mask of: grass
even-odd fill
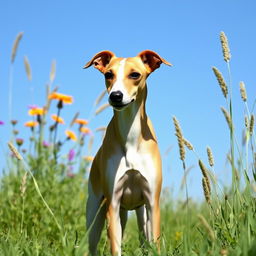
[[[1,178],[0,193],[0,255],[16,256],[21,255],[86,255],[88,251],[87,238],[85,227],[85,207],[87,192],[87,180],[91,157],[82,157],[85,137],[81,129],[86,124],[76,124],[77,113],[67,129],[73,129],[73,125],[78,125],[78,134],[67,133],[66,138],[61,141],[58,136],[58,128],[60,124],[55,117],[55,123],[49,127],[46,121],[51,109],[51,104],[54,99],[50,99],[49,95],[57,90],[51,91],[51,85],[55,76],[55,63],[54,61],[47,92],[47,99],[44,107],[32,116],[30,143],[26,153],[23,148],[23,140],[17,138],[16,121],[12,121],[11,145],[15,144],[16,151],[12,147],[13,155],[7,157],[8,166]],[[254,123],[253,109],[249,112],[245,85],[240,83],[241,95],[246,110],[244,127],[245,133],[243,145],[237,143],[234,127],[232,108],[232,91],[229,48],[225,34],[221,33],[221,37],[224,59],[227,63],[229,78],[227,84],[219,71],[213,70],[224,96],[226,107],[221,109],[227,122],[228,135],[230,139],[230,151],[228,158],[232,175],[232,183],[230,187],[222,187],[216,180],[214,173],[214,160],[211,149],[207,147],[209,163],[203,163],[193,146],[184,136],[177,119],[173,118],[181,156],[181,164],[184,170],[184,187],[186,187],[186,176],[189,171],[186,167],[186,148],[193,153],[202,173],[202,192],[205,196],[206,201],[201,203],[195,202],[186,195],[186,200],[174,199],[167,189],[163,189],[161,207],[161,221],[162,225],[161,246],[161,255],[256,255],[256,161]],[[131,215],[129,219],[123,242],[123,255],[159,255],[154,245],[145,241],[145,245],[142,250],[139,245],[137,228],[135,216]],[[104,229],[99,246],[99,255],[110,255],[106,229]],[[66,109],[63,98],[57,98],[57,117]],[[64,145],[70,140],[74,140],[66,157],[61,157]],[[101,94],[95,104],[96,109],[95,116],[105,109],[105,105],[99,106],[102,96]],[[15,52],[12,56],[11,65],[13,65],[18,45],[17,39],[15,45]],[[31,72],[28,60],[25,68]],[[89,140],[87,147],[91,147],[92,140]]]

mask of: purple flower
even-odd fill
[[[50,144],[48,142],[44,141],[43,142],[43,146],[46,148],[50,147]]]
[[[4,122],[0,120],[0,125],[4,125]]]
[[[75,153],[74,149],[71,149],[68,154],[68,161],[70,162],[74,159],[75,155]]]
[[[36,105],[29,105],[28,108],[31,109],[35,109],[39,107]]]

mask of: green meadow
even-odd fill
[[[78,113],[74,113],[74,118],[65,123],[61,116],[64,111],[68,111],[67,104],[72,104],[72,96],[62,94],[52,86],[55,78],[55,63],[53,62],[50,75],[49,82],[46,86],[45,106],[38,107],[32,106],[29,111],[31,120],[26,123],[24,129],[29,129],[28,146],[24,148],[24,140],[20,138],[17,129],[18,120],[11,120],[3,125],[10,125],[10,138],[8,152],[5,156],[6,163],[0,182],[0,255],[8,256],[31,255],[71,255],[82,256],[88,254],[87,233],[85,226],[85,209],[87,194],[87,181],[93,156],[81,154],[86,146],[89,153],[93,142],[90,138],[90,123],[79,117]],[[244,104],[244,109],[240,109],[244,116],[244,139],[241,146],[237,141],[233,112],[232,93],[232,71],[230,67],[231,57],[227,39],[223,31],[220,35],[220,48],[223,52],[223,60],[226,64],[228,77],[224,77],[218,67],[213,67],[213,72],[216,77],[216,86],[220,86],[223,96],[223,106],[221,110],[227,123],[226,135],[229,139],[229,146],[230,150],[227,155],[227,160],[232,178],[231,184],[223,186],[216,177],[214,169],[214,157],[211,148],[207,148],[208,162],[203,162],[198,155],[191,142],[187,139],[177,118],[165,120],[175,127],[175,134],[169,136],[176,136],[180,153],[181,167],[184,171],[183,188],[184,199],[174,198],[167,188],[163,188],[161,203],[161,253],[159,254],[154,244],[145,240],[143,248],[140,247],[135,216],[131,214],[127,225],[122,247],[123,255],[179,255],[183,256],[200,255],[242,255],[256,256],[256,141],[254,129],[254,106],[248,106],[247,99],[255,96],[246,94],[246,85],[240,81],[241,100]],[[186,164],[186,154],[195,154],[195,163],[201,172],[202,182],[201,190],[205,200],[198,202],[193,201],[188,192],[186,177],[189,170]],[[104,229],[99,246],[99,255],[110,255],[106,229]],[[102,103],[103,92],[95,101],[95,115],[104,114],[104,109],[109,106]],[[15,64],[15,57],[23,34],[19,33],[14,43],[11,58],[11,69]],[[24,58],[24,63],[28,79],[31,79],[31,69],[28,59]],[[58,134],[61,125],[66,125],[65,137],[60,142]],[[104,135],[104,127],[99,127],[97,136]],[[63,147],[69,148],[68,154],[63,156]],[[8,93],[12,95],[11,85]],[[12,107],[9,101],[9,112]]]

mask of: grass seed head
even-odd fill
[[[212,67],[212,69],[216,77],[221,89],[223,94],[225,98],[227,98],[228,92],[228,88],[224,79],[221,73],[216,67]]]
[[[56,72],[56,60],[53,60],[51,65],[51,69],[49,77],[51,82],[53,82],[55,78]]]
[[[204,177],[207,177],[207,170],[205,166],[201,160],[199,159],[198,163]]]
[[[27,178],[28,172],[25,172],[25,173],[22,178],[21,187],[20,185],[21,196],[24,197],[27,185],[26,186],[27,182]]]
[[[72,127],[74,124],[77,118],[79,117],[80,113],[78,112],[76,113],[75,114],[70,123],[70,127]]]
[[[212,152],[210,147],[207,147],[207,153],[209,165],[212,166],[210,167],[214,166],[214,160]]]
[[[244,82],[241,81],[239,85],[240,87],[240,92],[242,100],[245,102],[247,101],[247,95]]]
[[[104,97],[106,95],[107,91],[105,88],[96,99],[94,104],[95,106],[99,105],[99,104]]]
[[[211,239],[212,240],[214,241],[215,240],[215,236],[214,232],[209,224],[205,218],[200,214],[199,213],[198,217],[201,223],[207,231],[209,236]]]
[[[183,138],[184,144],[189,150],[193,151],[194,149],[193,145],[187,140],[188,139]]]
[[[206,183],[207,189],[209,196],[211,193],[211,187],[209,178],[207,173],[207,169],[201,160],[199,158],[199,166],[202,172],[203,177],[205,180],[204,182]]]
[[[20,154],[13,144],[10,142],[8,142],[9,149],[10,149],[15,157],[19,160],[23,160],[22,156]]]
[[[18,33],[18,34],[14,42],[11,55],[11,63],[14,63],[17,52],[18,47],[19,43],[22,38],[23,34],[23,32],[22,32]]]
[[[254,115],[252,114],[250,119],[250,123],[249,127],[250,135],[252,135],[254,130]]]
[[[31,81],[32,79],[32,74],[30,64],[27,56],[24,56],[24,64],[28,80]]]
[[[95,115],[98,115],[99,114],[109,107],[111,105],[108,103],[106,103],[102,105],[95,111]]]
[[[225,61],[228,62],[230,61],[231,57],[230,49],[229,47],[228,40],[224,32],[222,31],[220,34],[220,39],[222,47],[223,55]]]
[[[223,107],[221,107],[221,109],[225,118],[230,129],[231,131],[232,127],[232,123],[230,115],[227,110]]]
[[[207,182],[205,177],[203,177],[202,180],[202,185],[204,193],[205,198],[207,203],[209,204],[210,202],[210,192],[208,188]]]
[[[185,159],[185,154],[184,139],[182,133],[182,131],[179,124],[178,119],[177,121],[176,117],[173,117],[173,121],[175,128],[176,133],[175,134],[178,140],[179,150],[180,154],[180,158],[183,162]]]
[[[249,126],[249,123],[248,116],[245,116],[245,126],[248,130]]]

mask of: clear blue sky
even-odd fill
[[[122,57],[133,56],[145,49],[154,50],[171,63],[173,67],[163,66],[152,74],[148,80],[148,89],[147,112],[154,124],[163,158],[164,176],[164,184],[172,187],[177,195],[183,173],[171,116],[175,115],[180,122],[185,136],[193,145],[203,161],[207,162],[205,148],[209,144],[215,156],[216,172],[226,183],[229,171],[225,164],[225,157],[229,147],[229,142],[227,126],[219,107],[225,105],[225,101],[210,67],[217,66],[227,78],[227,70],[222,55],[219,39],[219,32],[224,30],[229,40],[232,56],[231,64],[233,88],[233,96],[237,137],[240,142],[241,130],[240,124],[243,120],[244,107],[240,98],[238,83],[242,80],[245,82],[251,105],[255,97],[256,88],[255,65],[256,53],[255,49],[256,41],[256,1],[221,0],[213,1],[173,1],[169,0],[149,1],[80,1],[17,1],[9,0],[0,2],[0,120],[8,122],[8,91],[10,58],[13,42],[18,32],[23,31],[24,35],[20,43],[14,65],[13,82],[13,118],[19,120],[20,137],[27,139],[28,133],[23,123],[28,120],[27,106],[34,103],[40,106],[44,104],[45,86],[49,79],[50,66],[53,59],[57,60],[57,71],[54,86],[59,86],[59,91],[73,96],[75,101],[73,105],[65,107],[62,115],[65,120],[70,121],[76,111],[80,111],[80,117],[88,118],[96,97],[104,88],[104,77],[95,69],[82,70],[83,65],[97,52],[108,49]],[[195,165],[188,178],[190,196],[201,197],[201,174],[197,164],[197,159],[189,152],[186,166]],[[0,126],[1,159],[0,166],[4,165],[5,160],[6,144],[10,136],[9,125]],[[91,129],[106,125],[113,112],[109,109],[90,122]],[[27,80],[23,62],[24,54],[28,57],[32,70],[32,83]],[[30,87],[34,88],[34,102],[31,102]],[[167,157],[163,155],[169,146],[173,147]],[[99,138],[94,147],[94,153],[99,146]]]

